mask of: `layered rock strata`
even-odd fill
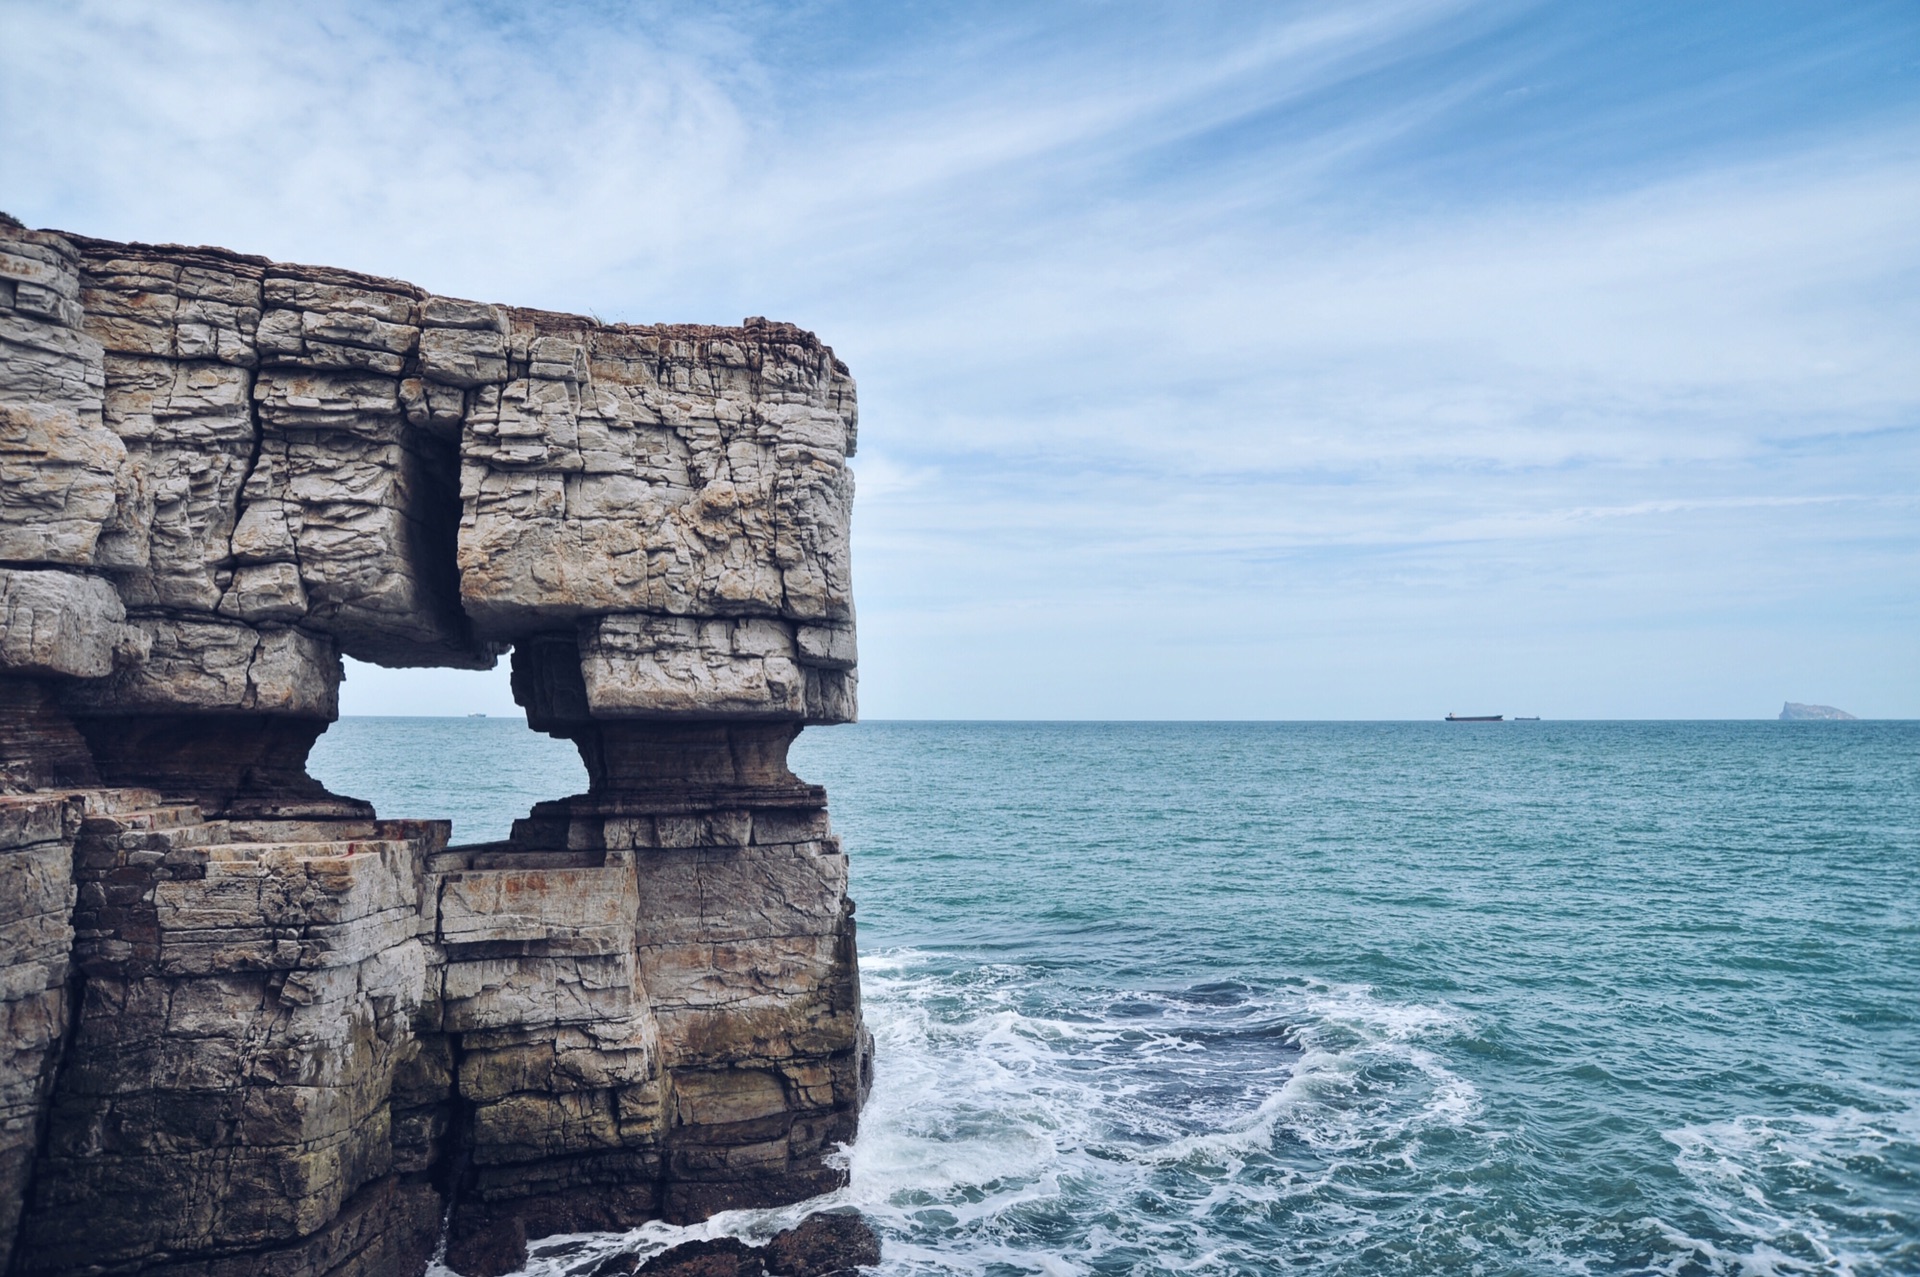
[[[82,801],[61,796],[0,796],[0,942],[0,1027],[6,1034],[0,1045],[0,1271],[4,1271],[10,1256],[68,1022],[68,972],[74,934],[71,920],[76,896],[70,855],[83,810]]]
[[[796,1200],[833,1187],[869,1078],[845,866],[820,790],[791,775],[785,753],[801,727],[853,719],[856,654],[847,543],[856,408],[848,372],[812,335],[783,324],[630,327],[434,296],[402,282],[203,249],[108,243],[0,223],[0,936],[0,1000],[10,1032],[0,1063],[0,1270],[18,1274],[395,1274],[420,1271],[438,1243],[459,1272],[508,1272],[531,1236]],[[306,753],[336,715],[342,654],[390,666],[487,667],[510,651],[514,692],[534,728],[575,742],[588,768],[589,792],[538,805],[503,843],[450,847],[444,822],[388,821],[307,776]]]

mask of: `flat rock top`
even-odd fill
[[[1790,702],[1786,702],[1779,716],[1780,721],[1856,721],[1856,716],[1831,706]]]
[[[241,713],[324,720],[336,714],[342,655],[393,667],[489,668],[508,647],[558,639],[540,677],[586,716],[846,722],[858,712],[849,528],[858,417],[852,375],[813,332],[753,315],[738,325],[604,323],[588,316],[448,298],[402,280],[203,246],[126,243],[0,222],[0,538],[0,674],[59,680],[66,711],[93,719],[135,715]]]

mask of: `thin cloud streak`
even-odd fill
[[[1414,714],[1442,683],[1530,669],[1550,714],[1553,672],[1632,648],[1673,676],[1564,686],[1569,711],[1759,713],[1821,671],[1848,665],[1864,712],[1920,713],[1908,625],[1920,618],[1920,542],[1905,497],[1919,468],[1920,111],[1859,92],[1857,66],[1895,34],[1842,24],[1795,40],[1728,27],[1756,50],[1663,82],[1636,52],[1633,20],[1525,3],[1299,5],[1268,11],[1092,6],[895,10],[548,6],[515,17],[457,4],[313,11],[190,0],[177,4],[0,5],[0,203],[28,220],[113,236],[193,240],[401,275],[443,291],[648,321],[780,314],[820,330],[860,377],[863,415],[856,531],[866,708],[877,715]],[[1191,704],[1140,697],[1133,671],[1186,652],[1204,678],[1165,681]],[[1828,105],[1787,125],[1765,102],[1788,88]],[[1243,617],[1256,636],[1216,643],[1205,618]],[[1175,601],[1181,618],[1142,629],[1113,623]],[[1508,637],[1486,642],[1489,608],[1511,618]],[[1255,677],[1282,654],[1300,678]],[[1781,607],[1812,609],[1759,634]]]

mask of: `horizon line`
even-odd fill
[[[1091,725],[1328,724],[1404,724],[1449,722],[1444,716],[1413,718],[946,718],[864,718],[852,723],[802,725],[816,727],[856,726],[868,724]],[[1542,716],[1503,717],[1498,724],[1455,722],[1454,726],[1499,725],[1520,722],[1584,723],[1732,723],[1777,722],[1802,723],[1876,722],[1885,723],[1920,722],[1920,718],[1854,716],[1847,719],[1784,719],[1773,715],[1750,717],[1582,717],[1554,718]],[[516,714],[474,711],[437,714],[340,714],[336,720],[359,719],[454,720],[483,718],[506,722],[525,722]]]

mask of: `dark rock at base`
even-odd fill
[[[617,1182],[622,1163],[610,1159],[600,1183],[582,1179],[583,1192],[510,1197],[501,1209],[485,1201],[461,1200],[449,1216],[448,1266],[465,1277],[497,1277],[518,1270],[527,1263],[527,1240],[562,1233],[617,1232],[631,1228],[633,1221],[655,1217],[657,1195],[651,1182],[623,1185]],[[567,1165],[559,1159],[552,1159],[542,1166]],[[607,1272],[631,1272],[630,1267]]]
[[[497,1218],[486,1218],[469,1222],[465,1228],[450,1231],[445,1259],[446,1266],[464,1277],[499,1277],[523,1267],[528,1258],[527,1237],[524,1221],[519,1216],[508,1215]]]
[[[830,1166],[817,1165],[762,1174],[743,1179],[723,1179],[705,1182],[689,1180],[668,1185],[661,1216],[671,1223],[686,1225],[699,1222],[724,1211],[772,1208],[833,1192],[846,1184],[845,1172]],[[823,1152],[834,1143],[851,1141],[852,1125],[831,1124],[815,1136],[815,1143]],[[689,1131],[683,1137],[687,1146],[696,1148],[697,1131]],[[724,1158],[724,1139],[715,1143]]]
[[[830,1277],[881,1263],[881,1244],[875,1232],[857,1212],[844,1211],[816,1213],[795,1227],[776,1234],[764,1248],[767,1269],[778,1277]]]
[[[683,1243],[651,1258],[636,1271],[646,1277],[760,1277],[764,1270],[763,1250],[734,1238],[721,1238]]]
[[[856,1211],[842,1210],[811,1215],[795,1227],[776,1234],[765,1246],[757,1247],[731,1237],[686,1242],[669,1249],[640,1264],[632,1253],[610,1256],[591,1271],[590,1277],[624,1277],[628,1274],[659,1277],[851,1277],[859,1268],[878,1265],[882,1257],[878,1236]]]

